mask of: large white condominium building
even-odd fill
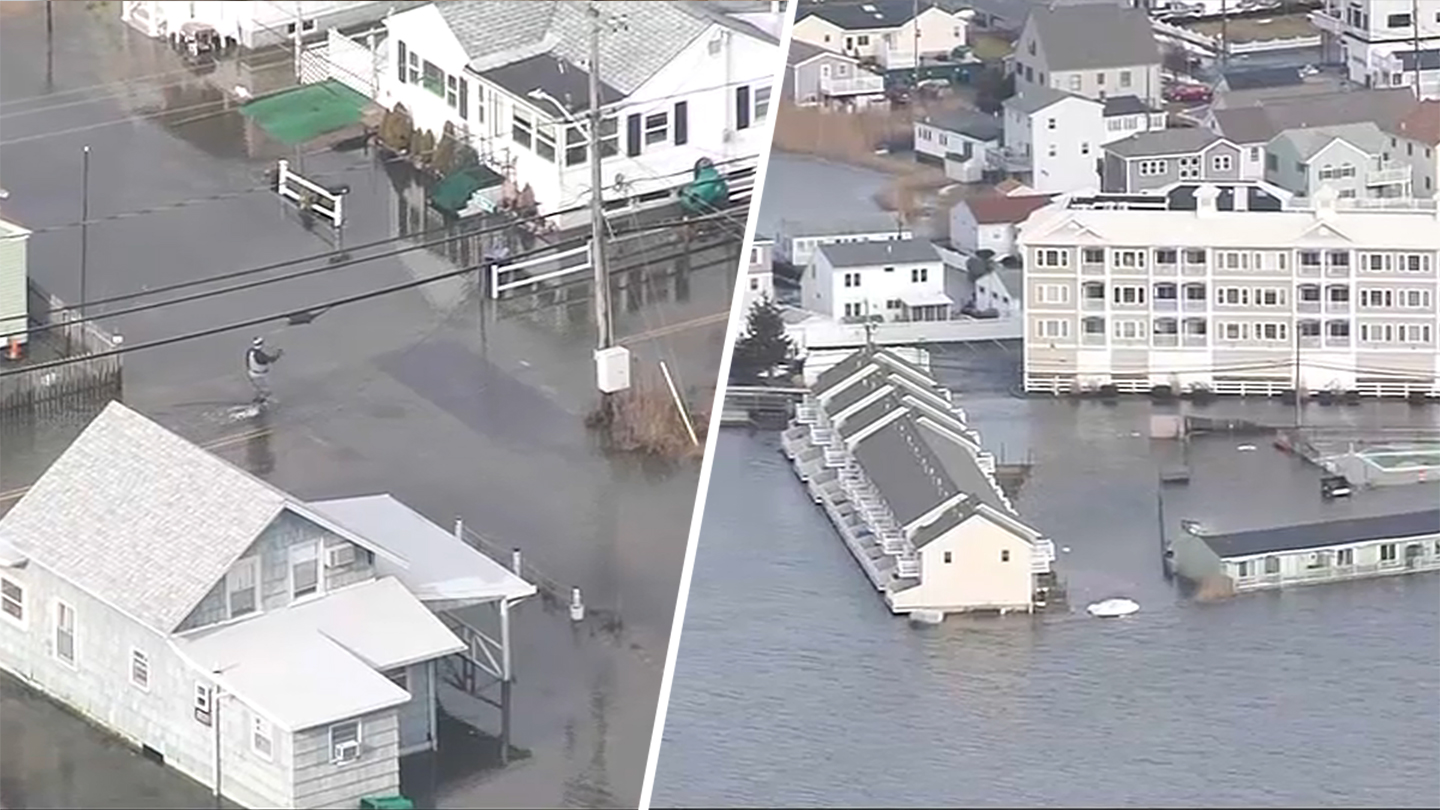
[[[1375,396],[1440,395],[1436,269],[1440,256],[1440,211],[1432,200],[1342,200],[1327,186],[1299,207],[1266,198],[1258,188],[1199,185],[1162,195],[1065,198],[1035,213],[1024,226],[1019,240],[1026,270],[1025,390],[1062,393],[1111,386],[1123,392],[1141,392],[1168,385],[1177,393],[1204,388],[1220,394],[1274,394],[1299,387],[1304,393],[1349,392]]]

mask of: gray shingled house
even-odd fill
[[[1135,96],[1155,108],[1162,106],[1161,56],[1147,11],[1114,3],[1054,3],[1033,6],[1012,58],[1017,90],[1040,85],[1100,100],[1113,96]]]
[[[1240,179],[1240,149],[1232,143],[1209,130],[1198,128],[1173,128],[1139,134],[1105,145],[1102,175],[1102,190],[1111,193],[1133,193],[1158,190],[1182,181],[1215,182],[1233,182]]]
[[[535,593],[535,588],[388,496],[310,504],[276,489],[119,404],[111,403],[0,521],[0,666],[139,748],[244,806],[271,808],[355,807],[362,797],[399,793],[399,757],[436,748],[437,664],[447,657],[474,653],[456,616],[482,605],[511,603]]]

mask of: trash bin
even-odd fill
[[[362,798],[360,804],[361,810],[414,810],[414,803],[404,796],[394,795]]]

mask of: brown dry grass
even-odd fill
[[[1218,576],[1216,577],[1208,577],[1199,583],[1196,588],[1195,597],[1198,601],[1217,601],[1229,598],[1234,595],[1233,583],[1228,577]]]
[[[587,419],[587,425],[601,433],[609,450],[673,460],[699,459],[703,456],[705,435],[709,420],[707,410],[687,404],[700,443],[692,442],[682,417],[665,383],[657,376],[642,375],[634,381],[630,389],[613,395],[608,407],[604,404],[597,406]]]

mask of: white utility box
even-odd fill
[[[0,350],[4,349],[11,339],[25,344],[28,338],[24,333],[28,326],[28,240],[32,231],[7,221],[0,219],[0,335],[12,335],[16,337],[0,339]]]
[[[597,378],[599,390],[604,393],[615,393],[629,389],[631,384],[631,352],[622,345],[595,351]]]

